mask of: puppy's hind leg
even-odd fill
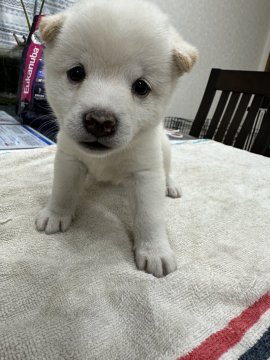
[[[168,139],[166,135],[164,133],[164,136],[162,140],[162,145],[163,159],[165,172],[166,180],[166,196],[173,198],[180,198],[182,195],[182,191],[180,187],[176,186],[174,180],[171,175],[171,153],[170,144]]]

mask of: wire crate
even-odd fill
[[[188,119],[184,118],[176,117],[165,117],[164,126],[165,128],[169,129],[178,130],[184,135],[189,135],[190,130],[192,125],[193,120]],[[210,120],[207,120],[203,127],[202,132],[201,130],[200,138],[204,138],[208,127],[209,125]]]
[[[184,135],[189,135],[193,120],[177,117],[166,117],[164,123],[164,127],[168,129],[178,130]],[[267,109],[261,107],[259,110],[251,131],[243,147],[244,150],[250,151],[257,135],[260,129],[262,121],[266,113]],[[202,128],[199,138],[206,138],[206,134],[211,120],[207,119]],[[235,136],[235,139],[232,145],[233,145],[241,129],[243,122],[242,122]],[[269,150],[266,156],[270,156],[270,147]],[[218,126],[216,132],[218,131]],[[227,134],[225,133],[224,137]]]

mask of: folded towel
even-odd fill
[[[270,324],[270,207],[270,159],[210,141],[195,143],[191,141],[173,146],[173,162],[176,178],[183,190],[183,199],[166,199],[166,216],[169,239],[178,261],[178,270],[164,278],[159,279],[136,269],[132,249],[132,232],[130,215],[124,189],[106,184],[97,184],[85,191],[78,209],[77,217],[67,232],[48,236],[35,230],[34,225],[35,214],[46,202],[51,190],[55,147],[34,150],[16,151],[0,154],[1,183],[0,194],[0,360],[69,359],[73,360],[104,359],[146,360],[169,359],[237,359],[241,356],[246,360],[255,352],[255,359],[260,360]]]

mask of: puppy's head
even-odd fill
[[[142,131],[147,128],[157,126],[163,119],[166,107],[175,86],[177,78],[186,72],[190,71],[197,58],[197,50],[184,41],[170,25],[166,15],[152,4],[143,1],[123,0],[106,0],[92,1],[88,0],[80,2],[65,12],[43,18],[40,27],[42,38],[46,44],[45,59],[46,89],[49,102],[59,121],[60,131],[73,140],[82,149],[91,153],[102,155],[110,151],[116,151],[128,145]]]

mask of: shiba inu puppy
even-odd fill
[[[182,39],[170,24],[167,16],[152,3],[139,0],[85,0],[77,3],[72,7],[62,13],[44,17],[40,25],[40,32],[46,45],[45,54],[45,77],[47,97],[60,126],[54,169],[54,182],[51,196],[47,205],[38,214],[36,220],[36,228],[49,234],[67,230],[72,222],[79,198],[79,189],[84,183],[86,176],[101,181],[110,181],[116,184],[121,183],[128,187],[134,228],[134,247],[135,257],[138,268],[159,277],[169,274],[178,267],[167,237],[164,216],[164,206],[165,194],[175,198],[180,196],[180,190],[175,186],[170,174],[170,147],[163,129],[163,121],[166,109],[179,77],[192,69],[197,57],[197,50]]]

